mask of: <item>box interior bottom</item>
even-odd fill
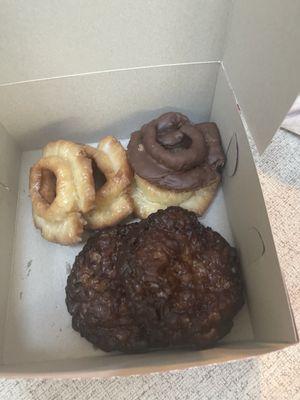
[[[41,151],[25,151],[22,155],[16,223],[13,262],[10,283],[3,353],[3,365],[92,357],[110,357],[111,355],[96,349],[71,328],[71,318],[67,311],[65,304],[65,290],[66,280],[76,255],[82,248],[83,244],[71,247],[62,246],[45,241],[33,225],[28,187],[29,168],[41,155]],[[219,189],[217,196],[206,214],[201,220],[203,224],[211,227],[223,235],[231,245],[234,245],[225,205],[223,191]],[[254,339],[249,312],[246,304],[235,318],[233,330],[223,339],[221,343],[228,343],[248,342]],[[123,141],[124,147],[127,141]]]

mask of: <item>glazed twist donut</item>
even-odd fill
[[[33,217],[36,227],[40,229],[44,238],[51,241],[67,245],[76,243],[80,241],[84,226],[86,223],[81,214],[89,211],[94,207],[95,201],[95,191],[93,179],[91,160],[88,159],[82,146],[71,142],[61,140],[49,143],[43,150],[43,157],[30,169],[30,180],[29,185],[33,211]]]
[[[128,216],[133,212],[133,203],[129,193],[132,180],[132,172],[127,160],[126,152],[118,140],[111,136],[108,136],[100,141],[97,149],[90,146],[85,146],[85,150],[88,155],[94,162],[98,169],[104,174],[106,181],[103,186],[96,191],[96,195],[95,208],[84,216],[90,229],[97,229],[102,228],[116,224]]]

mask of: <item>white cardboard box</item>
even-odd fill
[[[0,210],[1,229],[0,254],[0,375],[5,376],[107,376],[153,372],[221,362],[254,356],[283,348],[298,341],[297,334],[275,249],[261,190],[245,131],[247,125],[260,151],[265,148],[296,97],[299,89],[300,52],[296,50],[300,40],[297,18],[300,6],[294,1],[224,1],[218,0],[128,1],[60,2],[31,0],[27,2],[5,2],[1,5],[0,46],[3,61],[0,65]],[[228,159],[225,170],[222,189],[202,222],[219,231],[237,247],[241,257],[247,295],[247,304],[237,316],[233,330],[213,349],[202,351],[167,351],[136,355],[107,354],[95,349],[70,328],[71,319],[64,304],[66,277],[75,255],[82,246],[65,247],[45,242],[33,227],[28,189],[29,166],[39,157],[41,147],[50,140],[62,138],[85,142],[97,141],[103,135],[112,134],[124,140],[144,122],[168,110],[177,110],[187,114],[195,122],[211,120],[218,124]]]

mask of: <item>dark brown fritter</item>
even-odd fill
[[[68,309],[72,316],[73,328],[90,341],[103,350],[107,351],[118,350],[128,352],[142,351],[151,348],[187,346],[199,349],[210,346],[229,332],[232,326],[232,319],[243,304],[243,294],[238,262],[235,250],[216,232],[200,224],[195,214],[177,207],[171,207],[164,211],[159,211],[139,223],[107,229],[90,239],[76,259],[66,287]]]
[[[72,327],[84,337],[102,350],[109,351],[116,349],[130,350],[135,347],[138,351],[139,342],[141,337],[138,326],[136,325],[128,307],[125,294],[118,267],[118,257],[124,243],[135,228],[136,223],[104,230],[90,239],[76,258],[71,273],[68,278],[66,290],[66,302],[68,310],[72,316]]]

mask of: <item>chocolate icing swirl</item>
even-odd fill
[[[136,174],[156,185],[168,189],[181,191],[194,190],[207,186],[218,178],[219,174],[218,169],[224,165],[225,158],[221,143],[219,132],[215,123],[208,123],[192,124],[186,116],[180,113],[169,112],[150,122],[142,126],[141,130],[133,133],[128,146],[128,158],[130,163]]]

